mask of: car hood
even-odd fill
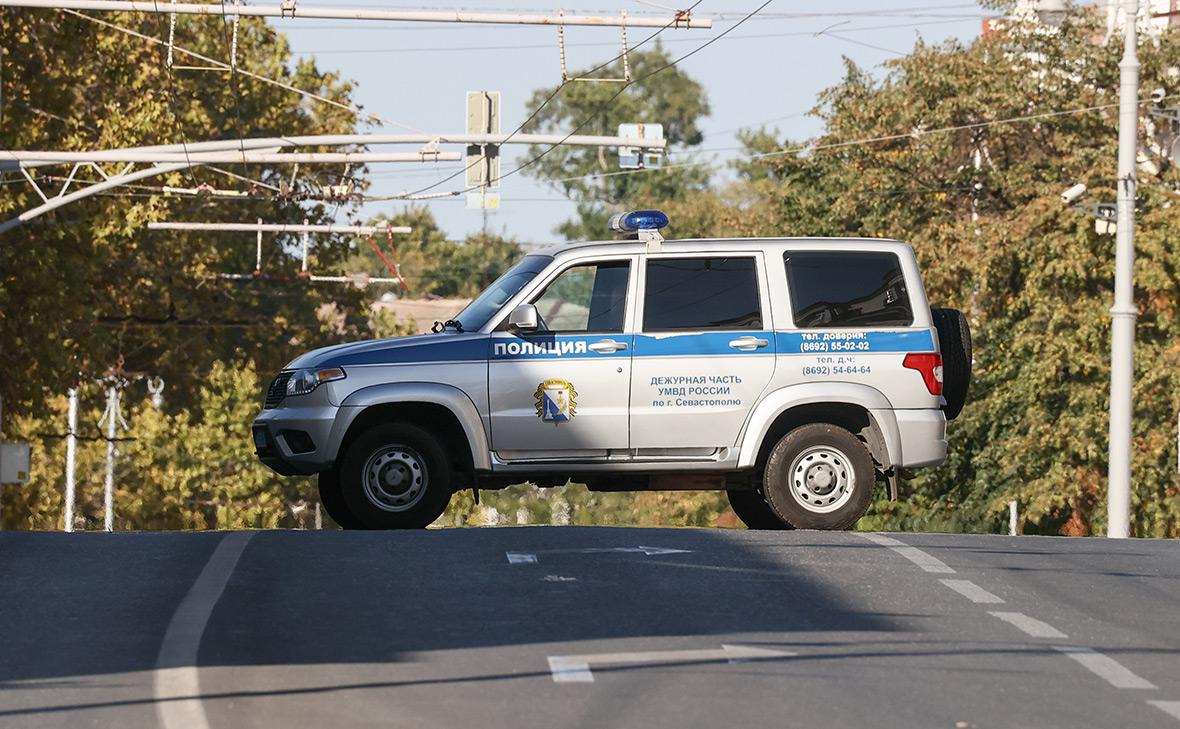
[[[488,335],[477,333],[444,332],[436,334],[427,334],[343,344],[317,349],[299,356],[288,364],[286,369],[307,368],[340,367],[352,365],[374,365],[450,361],[487,360]]]

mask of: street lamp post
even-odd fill
[[[1139,113],[1139,62],[1137,56],[1137,21],[1139,0],[1123,0],[1124,18],[1124,51],[1120,66],[1119,133],[1117,180],[1118,185],[1114,303],[1110,310],[1112,322],[1108,492],[1108,537],[1125,538],[1130,536],[1130,520],[1133,352],[1137,311],[1134,302],[1133,279],[1134,257],[1134,210],[1136,190],[1136,165]]]

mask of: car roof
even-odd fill
[[[800,236],[802,237],[772,237],[665,239],[661,245],[661,253],[696,252],[706,252],[714,250],[748,250],[752,248],[775,251],[802,246],[850,250],[895,250],[899,248],[910,249],[909,245],[901,241],[885,238]],[[648,251],[648,244],[637,240],[609,240],[572,242],[534,250],[533,253],[552,256],[568,255],[575,252],[592,251],[608,254],[638,253]]]

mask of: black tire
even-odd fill
[[[432,523],[443,513],[451,498],[451,467],[437,438],[425,429],[410,424],[386,424],[376,426],[361,434],[348,448],[340,464],[339,475],[342,496],[348,508],[364,529],[421,529]]]
[[[752,489],[744,490],[727,490],[727,494],[730,505],[737,516],[750,530],[785,530],[793,528],[778,517],[766,502],[761,493]]]
[[[769,506],[779,518],[798,529],[841,530],[851,527],[866,511],[871,501],[876,475],[871,455],[863,443],[848,430],[827,423],[813,423],[796,428],[782,437],[772,450],[766,465],[764,479],[764,493]]]
[[[340,489],[338,475],[335,469],[318,474],[318,487],[320,502],[324,510],[331,519],[343,529],[360,529],[364,527],[352,513],[345,502]]]
[[[946,401],[943,411],[948,420],[952,420],[960,414],[966,403],[971,376],[972,362],[972,344],[969,326],[965,316],[956,309],[931,308],[933,324],[938,334],[939,342],[943,363],[943,394]]]

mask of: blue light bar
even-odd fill
[[[612,231],[620,233],[628,233],[643,230],[659,230],[669,225],[669,217],[661,211],[655,210],[639,210],[617,214],[610,219],[609,226]]]

